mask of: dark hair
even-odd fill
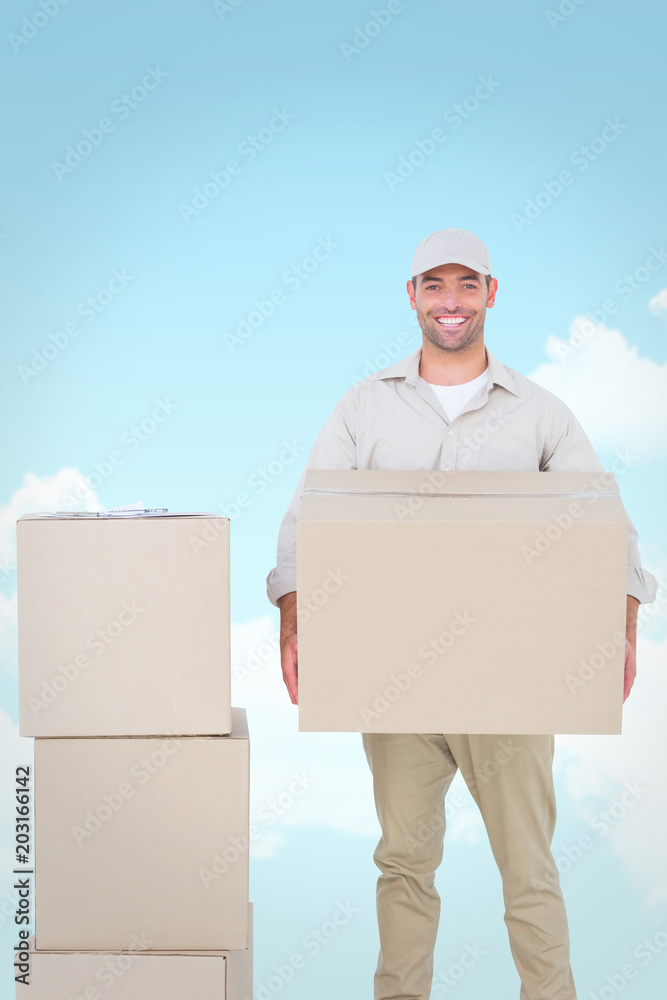
[[[491,275],[485,275],[487,290],[488,291],[492,277]],[[416,291],[416,276],[411,278],[413,285],[413,291]]]

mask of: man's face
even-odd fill
[[[413,291],[412,281],[406,282],[412,308],[416,310],[419,324],[425,337],[438,348],[445,351],[460,351],[475,341],[482,340],[486,309],[493,306],[498,281],[493,277],[487,293],[486,276],[464,265],[449,263],[429,270],[417,276],[417,286]]]

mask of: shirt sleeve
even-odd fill
[[[565,419],[554,421],[552,432],[548,435],[542,459],[541,471],[564,471],[605,472],[604,468],[590,440],[572,412],[563,404]],[[637,530],[623,507],[628,524],[628,549],[627,594],[636,598],[641,603],[650,603],[656,600],[658,588],[658,582],[655,576],[642,567],[638,544],[639,538]]]
[[[267,575],[266,582],[269,601],[276,606],[279,598],[285,594],[296,590],[296,522],[301,495],[303,491],[307,469],[357,469],[356,439],[353,416],[347,399],[343,396],[322,426],[308,456],[299,480],[279,529],[276,566]]]

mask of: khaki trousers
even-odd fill
[[[374,1000],[428,1000],[433,976],[433,955],[440,913],[440,897],[434,885],[435,872],[442,860],[445,825],[444,797],[458,768],[480,810],[502,879],[507,929],[511,951],[521,981],[520,1000],[577,1000],[570,964],[567,920],[557,869],[550,848],[557,816],[552,773],[554,736],[445,735],[437,734],[362,734],[362,742],[373,777],[375,803],[382,834],[373,856],[380,873],[377,883],[377,915],[381,947],[374,982]]]

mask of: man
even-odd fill
[[[277,566],[267,575],[267,594],[281,612],[281,659],[284,680],[294,705],[298,700],[295,520],[307,469],[369,469],[605,471],[590,442],[569,408],[550,392],[496,360],[484,343],[485,310],[494,306],[498,282],[492,277],[487,247],[469,231],[452,228],[430,234],[417,246],[407,291],[422,331],[422,346],[403,360],[360,381],[339,400],[317,437],[279,531]],[[381,946],[375,978],[375,1000],[425,1000],[430,994],[440,901],[433,879],[443,853],[445,795],[459,767],[482,815],[503,883],[506,922],[512,954],[522,984],[519,1000],[576,1000],[570,963],[567,919],[551,845],[556,819],[552,766],[555,737],[442,734],[363,734],[362,742],[373,777],[375,802],[382,835],[373,856],[381,873],[377,883],[377,912]],[[634,683],[637,608],[657,596],[657,580],[641,566],[635,527],[629,519],[625,685],[624,700]]]

